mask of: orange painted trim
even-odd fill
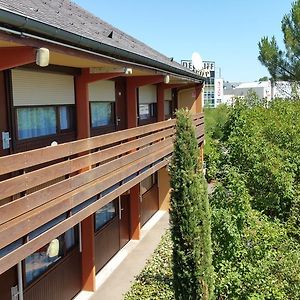
[[[140,185],[138,184],[136,185],[130,189],[130,236],[132,240],[139,240],[140,238],[141,233],[140,228]]]
[[[23,46],[25,47],[4,47],[0,48],[0,55],[1,59],[0,64],[0,71],[16,67],[35,62],[36,58],[36,49],[35,49],[31,47]]]
[[[95,257],[94,234],[94,213],[81,222],[81,230],[82,252],[81,258],[82,270],[82,290],[89,291],[95,291],[96,286],[95,283]],[[88,84],[85,76],[83,71],[81,75],[75,77],[75,89],[76,103],[77,125],[77,139],[81,139],[90,137],[90,118],[88,90]],[[87,171],[87,169],[82,169],[78,173]]]
[[[127,79],[130,83],[131,84],[136,87],[140,87],[141,86],[154,84],[161,83],[164,81],[164,76],[160,75],[152,75],[154,76],[148,75],[150,76],[136,76],[128,77]]]
[[[196,113],[199,113],[203,111],[202,104],[202,94],[203,84],[196,84],[195,87],[195,93],[196,109]]]
[[[198,98],[201,94],[203,86],[203,84],[196,84],[195,87],[196,94],[196,98]]]
[[[157,85],[157,121],[163,121],[165,120],[164,107],[164,84],[161,83]]]
[[[77,139],[81,139],[90,137],[90,116],[88,90],[88,85],[85,79],[82,75],[75,77],[75,87],[76,103],[77,125]]]
[[[138,125],[137,118],[138,113],[137,110],[137,88],[133,82],[130,78],[127,78],[126,83],[126,92],[127,112],[127,128],[132,128],[137,126]]]
[[[180,88],[184,87],[186,84],[166,84],[164,83],[162,84],[164,89],[167,89]]]
[[[95,283],[95,261],[94,238],[94,216],[93,214],[81,222],[82,244],[82,290],[87,291],[95,291],[96,286]]]
[[[91,83],[97,81],[103,80],[107,80],[118,77],[123,76],[124,74],[123,72],[119,72],[103,73],[91,73],[89,72],[89,68],[84,68],[82,69],[82,73],[81,75],[84,81],[85,79],[86,83]]]

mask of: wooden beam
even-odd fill
[[[82,261],[82,289],[88,291],[95,291],[95,258],[94,247],[95,249],[94,240],[94,214],[92,214],[82,221],[81,226],[81,231],[82,253],[81,257]],[[90,138],[90,120],[89,97],[88,91],[87,72],[84,68],[81,75],[77,77],[75,81],[76,97],[77,126],[77,139]],[[85,172],[89,167],[79,170],[79,174]]]
[[[85,81],[87,83],[91,83],[96,81],[113,79],[114,78],[126,75],[123,73],[125,72],[120,72],[102,73],[90,73],[90,72],[89,68],[84,68],[83,67],[81,76]]]
[[[0,157],[0,175],[13,172],[18,170],[22,170],[33,166],[41,164],[77,154],[97,148],[106,146],[112,144],[144,135],[149,134],[156,131],[173,127],[175,124],[175,120],[167,120],[165,121],[151,124],[102,135],[58,145],[54,147],[50,146],[28,151],[2,157]]]
[[[203,84],[196,84],[195,87],[195,93],[196,109],[196,113],[199,113],[203,111],[202,102],[202,92]]]
[[[75,77],[75,87],[76,103],[77,125],[77,139],[81,139],[90,137],[90,117],[88,89],[88,85],[86,81],[86,79],[84,75],[80,75]]]
[[[181,83],[175,84],[168,84],[162,83],[163,88],[166,89],[181,88],[185,86],[186,84]]]
[[[139,240],[141,235],[140,228],[140,184],[136,185],[130,189],[130,238],[133,240]]]
[[[164,147],[172,144],[173,129],[169,129],[169,135],[161,134],[163,132],[158,132],[157,135],[164,139],[148,147],[145,147],[139,150],[110,161],[102,165],[87,172],[82,173],[44,188],[35,192],[24,196],[6,204],[0,207],[0,224],[3,224],[42,205],[47,203],[52,200],[81,187],[82,186],[90,182],[117,170],[131,163],[136,160],[154,153],[158,147]],[[114,149],[109,148],[97,153],[93,153],[93,156],[98,154],[98,161],[103,157],[103,160],[107,160],[109,156],[105,153],[114,154]],[[140,143],[143,138],[129,142],[141,146],[144,143]],[[92,156],[82,157],[88,160],[92,163],[93,161]],[[5,183],[10,181],[10,180],[2,182]],[[5,190],[5,185],[2,189]],[[26,181],[26,178],[22,179]]]
[[[38,228],[44,224],[50,221],[96,195],[97,195],[125,179],[132,175],[134,175],[141,170],[146,167],[169,155],[173,149],[170,137],[170,141],[166,141],[166,145],[163,147],[157,146],[158,151],[150,151],[140,158],[122,166],[116,170],[82,186],[53,200],[7,222],[0,226],[0,249],[8,245],[19,238]],[[131,154],[134,155],[139,153],[137,151]],[[88,177],[88,171],[84,174]],[[82,242],[84,242],[84,236],[82,236]],[[95,211],[91,211],[93,214]],[[94,170],[97,171],[96,167]]]
[[[157,86],[157,121],[163,121],[165,119],[164,104],[164,85],[163,83],[159,83]]]
[[[138,114],[137,107],[137,87],[132,79],[133,78],[126,78],[126,88],[127,114],[127,128],[132,128],[137,127],[138,124],[137,119]]]
[[[31,47],[23,46],[25,47],[4,47],[0,48],[0,55],[1,59],[0,64],[0,71],[16,67],[35,62],[36,58],[36,49],[35,49]]]
[[[146,76],[136,76],[128,77],[127,80],[131,84],[136,88],[142,86],[147,85],[151,85],[163,82],[164,80],[164,76],[160,75],[148,75]]]
[[[84,219],[81,223],[82,245],[82,290],[87,291],[95,291],[96,287],[95,282],[95,252],[94,247],[95,249],[94,242],[94,216],[93,214]]]
[[[24,244],[20,247],[14,250],[10,253],[0,259],[0,274],[4,273],[7,270],[15,265],[20,261],[24,259],[33,252],[44,246],[46,244],[51,240],[55,238],[74,226],[84,219],[90,215],[91,211],[95,211],[99,209],[119,196],[125,192],[133,186],[137,184],[142,180],[154,173],[163,167],[167,164],[166,159],[156,165],[150,169],[139,175],[137,177],[121,186],[119,189],[112,192],[102,198],[101,201],[98,201],[85,208],[74,215],[68,218],[62,222],[52,227],[46,232],[44,234],[40,235],[28,242]]]
[[[195,88],[196,84],[197,85],[199,84],[191,83],[190,84],[186,84],[181,86],[177,88],[178,91],[186,89],[190,89]],[[200,85],[202,85],[201,83]]]

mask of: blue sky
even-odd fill
[[[92,0],[74,0],[78,4],[112,25],[142,41],[162,53],[180,62],[181,59],[190,59],[193,51],[199,52],[204,60],[214,60],[221,71],[222,78],[229,81],[254,81],[267,74],[267,70],[257,61],[258,51],[257,44],[262,36],[275,36],[282,46],[281,20],[284,14],[290,11],[292,0],[170,0],[104,0],[100,1]]]

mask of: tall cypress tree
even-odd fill
[[[210,209],[208,204],[207,187],[200,166],[200,153],[195,134],[195,130],[189,111],[181,109],[177,113],[176,133],[175,137],[173,157],[170,165],[171,189],[170,221],[173,245],[173,280],[175,296],[175,300],[188,300],[213,299],[213,274],[211,244]]]

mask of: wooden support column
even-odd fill
[[[164,85],[163,83],[159,83],[157,86],[157,122],[164,121],[165,117],[164,106]]]
[[[95,291],[95,261],[94,238],[94,216],[93,214],[81,222],[81,227],[82,257],[82,290],[89,291]],[[89,107],[88,86],[87,75],[83,72],[80,76],[76,77],[75,81],[76,101],[77,125],[77,138],[79,139],[86,138],[90,137],[90,124]],[[80,171],[85,173],[86,169]]]
[[[203,111],[202,102],[202,92],[203,84],[196,84],[195,87],[195,95],[196,109],[196,113],[199,113]]]
[[[85,76],[83,74],[81,75],[76,77],[75,80],[75,84],[76,104],[77,126],[77,139],[81,139],[90,137],[90,114],[89,110],[88,89],[88,84]]]
[[[138,184],[130,189],[130,238],[134,240],[140,240],[140,185]],[[127,78],[126,82],[127,104],[127,128],[137,127],[137,116],[138,115],[137,108],[137,87],[135,83],[131,78]]]
[[[133,240],[139,240],[140,238],[141,233],[140,228],[140,185],[138,184],[136,185],[130,189],[130,238]]]
[[[137,88],[144,85],[153,84],[157,84],[163,82],[164,77],[160,75],[153,76],[142,76],[130,77],[126,78],[127,108],[127,128],[137,127],[138,125],[137,119],[138,115],[138,109]],[[130,189],[130,225],[131,223],[130,233],[131,239],[136,240],[140,239],[140,185],[138,184]]]
[[[166,211],[168,211],[170,206],[170,177],[168,171],[166,167],[164,167],[158,171],[158,177],[159,197],[159,210]]]
[[[127,103],[127,128],[130,128],[137,127],[137,118],[138,114],[137,107],[137,88],[133,80],[131,80],[128,78],[126,82],[126,89],[127,97],[126,95]]]
[[[0,64],[0,71],[8,69],[27,64],[35,62],[36,58],[36,49],[31,47],[23,46],[19,47],[4,47],[0,48],[0,55],[1,59]]]
[[[95,291],[96,286],[95,285],[95,257],[94,234],[94,214],[88,217],[81,222],[81,230],[82,238],[81,236],[82,244],[82,290],[87,291]]]

